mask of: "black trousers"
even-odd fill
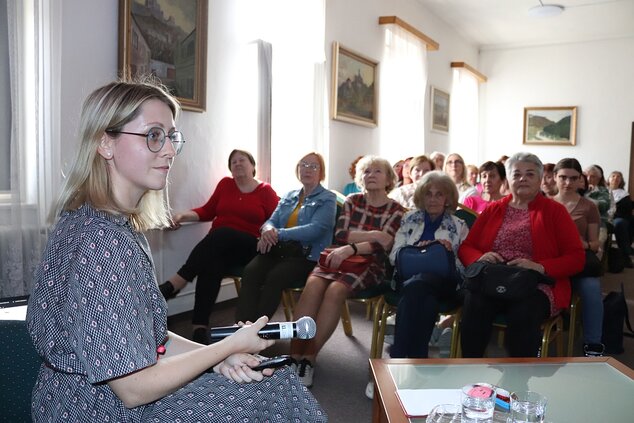
[[[405,282],[402,288],[396,316],[395,337],[390,352],[391,358],[428,358],[428,346],[440,309],[441,303],[458,303],[456,287],[458,282],[456,278],[444,279],[435,275],[427,274],[420,274]]]
[[[304,284],[308,276],[317,263],[302,257],[295,257],[279,258],[272,254],[265,254],[256,256],[246,266],[242,277],[241,290],[239,295],[236,313],[236,321],[254,321],[263,315],[272,316],[278,308],[283,289],[298,284],[298,280]]]
[[[208,325],[209,317],[218,295],[222,278],[228,275],[229,270],[237,266],[245,266],[256,254],[257,239],[250,234],[227,227],[220,227],[207,234],[193,249],[186,262],[177,273],[186,280],[191,281],[197,276],[195,300],[192,323],[196,325]]]
[[[461,324],[461,345],[463,358],[474,358],[483,357],[491,335],[493,322],[498,314],[504,314],[507,325],[505,340],[508,355],[512,357],[536,357],[541,345],[541,325],[550,314],[550,304],[546,295],[541,290],[536,290],[533,294],[521,300],[513,302],[495,299],[476,292],[467,291],[464,301]]]

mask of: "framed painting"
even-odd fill
[[[563,107],[528,107],[524,108],[523,132],[523,144],[544,145],[576,145],[576,130],[577,106],[565,106]]]
[[[377,88],[378,78],[378,62],[341,46],[338,42],[334,42],[332,58],[332,95],[331,112],[333,119],[365,126],[376,127],[378,120],[378,92]]]
[[[431,95],[431,113],[432,129],[436,131],[447,133],[449,130],[449,116],[450,94],[432,86]]]
[[[144,75],[154,75],[179,99],[183,109],[202,112],[206,105],[206,62],[207,38],[208,0],[154,0],[150,2],[143,0],[119,0],[119,71],[122,76],[134,77]]]

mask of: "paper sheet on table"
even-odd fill
[[[397,396],[405,413],[409,417],[422,417],[427,416],[436,405],[443,404],[461,404],[461,389],[398,389]]]

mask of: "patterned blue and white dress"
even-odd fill
[[[106,382],[157,363],[157,348],[165,342],[167,334],[166,304],[157,287],[151,256],[144,236],[133,230],[127,218],[106,213],[85,205],[74,211],[64,213],[51,232],[43,259],[37,271],[36,280],[29,304],[27,318],[28,327],[36,349],[44,360],[32,396],[32,417],[35,422],[224,422],[228,421],[245,422],[326,422],[327,417],[312,395],[288,368],[278,370],[260,383],[240,384],[214,373],[206,373],[175,392],[153,403],[127,410]]]

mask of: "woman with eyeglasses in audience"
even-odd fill
[[[463,158],[458,153],[452,153],[447,156],[444,165],[444,172],[455,182],[459,195],[459,202],[464,202],[464,199],[472,195],[476,195],[477,193],[476,188],[471,186],[467,181],[466,169]]]
[[[325,178],[325,165],[322,155],[313,152],[306,155],[296,165],[296,176],[303,186],[299,189],[291,191],[282,197],[270,218],[262,225],[257,248],[258,254],[248,263],[243,272],[236,313],[236,321],[254,321],[262,315],[272,316],[279,305],[283,289],[306,279],[317,263],[320,253],[332,241],[336,210],[336,197],[334,193],[324,188],[321,183]]]
[[[212,225],[208,234],[195,246],[185,263],[178,272],[158,287],[166,299],[173,298],[189,282],[196,278],[195,302],[192,318],[193,331],[192,340],[207,345],[210,341],[208,331],[209,317],[219,292],[222,279],[236,266],[243,266],[250,262],[257,253],[257,246],[261,226],[271,215],[278,203],[278,196],[269,184],[256,179],[255,159],[248,151],[235,149],[229,155],[228,166],[232,176],[221,179],[209,200],[202,206],[188,211],[178,212],[173,215],[173,228],[178,229],[183,222],[211,221]]]
[[[51,213],[54,224],[41,262],[36,271],[27,313],[27,325],[36,350],[43,360],[32,394],[32,421],[37,422],[137,422],[264,421],[276,415],[276,420],[324,422],[328,419],[312,395],[289,369],[252,370],[260,361],[254,354],[272,345],[275,341],[260,338],[257,333],[268,322],[265,316],[212,346],[199,345],[167,330],[167,305],[157,286],[152,256],[143,231],[170,226],[169,205],[166,189],[168,173],[185,140],[174,124],[181,107],[165,88],[150,81],[134,82],[121,81],[108,84],[91,93],[82,107],[77,156]]]
[[[603,306],[600,281],[599,276],[601,265],[596,254],[600,248],[599,235],[600,217],[596,204],[588,199],[580,195],[577,191],[582,174],[582,167],[575,158],[566,158],[559,161],[554,168],[554,173],[558,192],[552,199],[566,207],[577,228],[583,247],[586,251],[585,267],[582,272],[571,277],[572,288],[580,295],[582,312],[584,352],[585,356],[603,356],[602,334]]]

